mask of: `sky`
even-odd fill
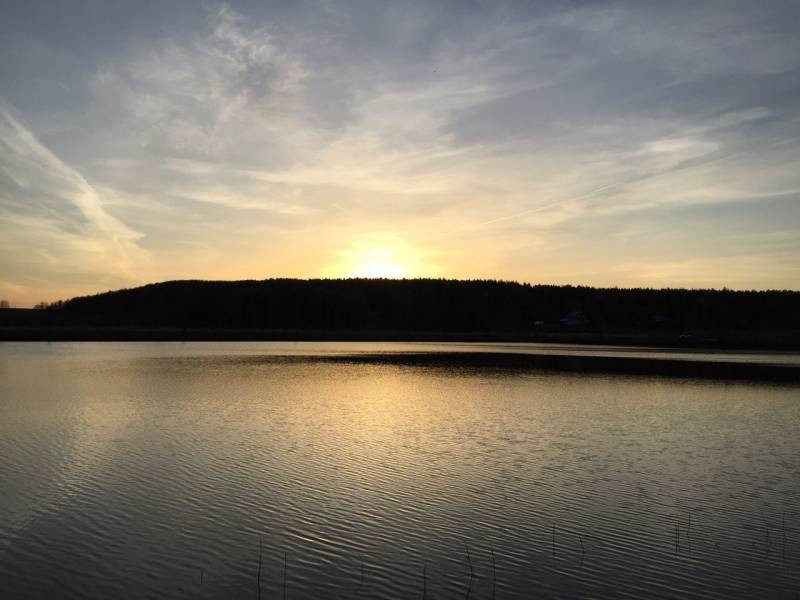
[[[599,286],[761,289],[800,289],[800,5],[794,0],[697,2],[307,1],[278,2],[84,1],[28,2],[6,0],[0,7],[0,297],[21,306],[170,279],[243,279],[371,276],[481,278]]]

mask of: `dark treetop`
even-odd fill
[[[626,289],[522,284],[514,282],[479,280],[410,279],[406,280],[370,279],[317,280],[271,279],[259,281],[172,281],[71,299],[33,311],[5,310],[0,317],[0,327],[59,328],[128,328],[369,332],[428,332],[445,336],[459,332],[486,333],[514,336],[646,334],[673,337],[687,342],[703,339],[707,342],[726,336],[763,343],[766,338],[796,346],[800,329],[800,292],[661,289]]]

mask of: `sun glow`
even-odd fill
[[[339,252],[339,261],[329,269],[328,276],[341,277],[378,278],[408,278],[434,276],[437,270],[435,266],[427,263],[425,253],[400,240],[385,236],[379,237],[371,237],[357,240],[349,247]]]
[[[408,276],[408,269],[393,256],[391,251],[385,248],[378,248],[371,249],[364,258],[362,264],[355,266],[352,273],[354,277],[384,277],[390,279],[397,279]]]
[[[357,277],[376,278],[401,278],[409,276],[408,268],[401,261],[401,260],[392,249],[378,246],[371,249],[364,255],[356,260],[350,275]]]

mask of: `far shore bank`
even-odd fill
[[[224,342],[228,341],[275,342],[417,342],[440,343],[542,343],[538,351],[534,348],[506,351],[478,345],[469,351],[438,349],[426,350],[424,346],[401,352],[383,352],[371,350],[329,354],[288,356],[264,354],[258,360],[281,361],[315,361],[341,363],[389,364],[430,368],[451,368],[555,371],[591,374],[622,374],[638,376],[659,376],[730,381],[742,380],[796,384],[800,383],[800,365],[790,362],[715,360],[708,355],[714,352],[775,352],[776,349],[690,345],[688,339],[634,335],[601,336],[588,334],[510,335],[481,333],[393,332],[257,330],[96,328],[13,329],[0,328],[0,342]],[[638,350],[630,350],[631,355],[603,354],[600,345],[636,348],[661,348],[649,354],[637,355]],[[595,346],[599,351],[582,354],[568,346]],[[676,357],[670,350],[692,354],[697,357]],[[783,348],[777,351],[793,353],[798,351]]]
[[[582,344],[591,345],[610,345],[699,349],[800,351],[800,334],[793,332],[698,332],[694,333],[545,331],[541,332],[453,332],[431,331],[369,330],[247,329],[205,328],[70,327],[66,326],[32,327],[0,327],[0,341],[310,341],[429,342],[465,342]]]

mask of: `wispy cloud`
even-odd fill
[[[3,232],[1,250],[9,270],[21,283],[50,278],[62,280],[77,272],[88,276],[119,281],[135,280],[136,267],[149,257],[137,244],[140,235],[107,213],[99,195],[80,173],[63,162],[39,141],[27,127],[15,117],[7,107],[0,106],[0,220]]]

